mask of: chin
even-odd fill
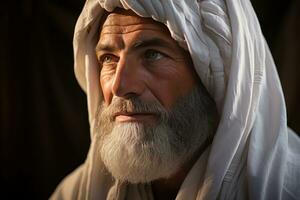
[[[100,151],[99,153],[104,164],[113,177],[119,180],[132,183],[146,183],[155,180],[172,176],[180,167],[184,162],[184,153],[180,155],[176,154],[174,148],[170,142],[169,136],[173,135],[168,128],[162,125],[145,129],[145,126],[141,123],[120,123],[113,129],[111,133],[107,135],[102,139]],[[184,150],[180,152],[186,152]]]

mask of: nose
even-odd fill
[[[121,57],[118,63],[114,78],[112,85],[112,91],[113,95],[120,97],[126,98],[130,98],[135,96],[139,96],[143,93],[145,86],[143,82],[142,72],[141,74],[142,69],[137,60],[138,59],[123,56],[125,57]]]

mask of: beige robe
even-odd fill
[[[281,86],[271,54],[260,29],[259,22],[249,0],[87,0],[75,27],[74,40],[75,75],[79,83],[87,95],[90,125],[92,130],[94,124],[95,112],[99,101],[101,101],[101,89],[99,85],[99,69],[94,51],[96,45],[99,22],[104,13],[118,7],[132,10],[140,16],[145,17],[150,17],[165,24],[168,28],[172,36],[180,46],[189,51],[196,71],[198,75],[217,105],[220,121],[212,143],[209,150],[201,156],[184,181],[177,195],[177,199],[253,199],[258,200],[273,199],[300,199],[300,140],[287,126],[286,108]],[[88,156],[84,164],[65,179],[58,187],[51,198],[56,199],[144,199],[151,198],[151,187],[147,185],[124,185],[113,179],[107,171],[95,151],[98,142],[91,131],[91,144]]]

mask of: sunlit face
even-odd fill
[[[101,70],[100,81],[104,102],[99,102],[98,110],[96,115],[94,132],[99,143],[98,152],[107,170],[117,179],[134,183],[149,182],[161,178],[167,178],[178,172],[186,162],[195,155],[199,148],[207,139],[211,133],[211,117],[213,102],[195,75],[189,55],[173,40],[165,26],[150,19],[141,18],[128,11],[119,11],[108,15],[101,29],[99,41],[96,48],[96,52]]]
[[[96,50],[97,55],[101,69],[100,82],[105,103],[109,105],[114,97],[119,97],[127,99],[133,97],[137,97],[141,100],[147,102],[155,102],[160,103],[165,109],[169,110],[179,98],[189,93],[196,84],[196,78],[189,55],[172,39],[168,30],[165,26],[148,18],[141,18],[129,11],[123,11],[119,13],[113,13],[109,15],[103,24]],[[115,116],[116,122],[122,122],[137,121],[146,123],[155,121],[155,116],[148,113],[120,113]]]

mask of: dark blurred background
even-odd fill
[[[0,24],[0,158],[0,191],[1,199],[47,199],[61,179],[69,173],[85,160],[89,145],[89,135],[88,118],[85,95],[81,90],[75,79],[73,71],[73,61],[72,40],[75,23],[84,3],[84,0],[35,0],[12,1],[1,1]],[[299,69],[297,65],[300,54],[300,43],[299,39],[300,31],[300,2],[295,0],[276,1],[272,0],[251,0],[259,18],[264,34],[274,56],[282,82],[287,102],[289,126],[300,134],[300,107],[297,103],[300,96],[299,89]]]

